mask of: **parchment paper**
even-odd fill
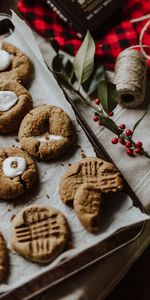
[[[13,202],[8,203],[0,202],[0,228],[7,242],[9,249],[10,247],[11,221],[13,216],[23,207],[34,203],[50,205],[60,210],[67,218],[70,226],[72,238],[73,250],[69,250],[60,256],[52,263],[45,267],[39,265],[28,261],[10,250],[10,273],[7,280],[0,285],[0,293],[16,287],[42,272],[51,268],[64,257],[70,257],[81,250],[99,242],[108,237],[120,228],[149,219],[147,215],[141,212],[138,208],[134,207],[131,199],[123,193],[108,199],[107,210],[104,216],[101,230],[99,234],[90,234],[81,226],[73,210],[62,203],[58,192],[60,180],[66,169],[69,163],[77,162],[81,158],[80,153],[81,150],[77,147],[75,147],[60,159],[47,163],[37,162],[39,174],[39,182],[33,190],[24,196]],[[78,137],[78,143],[87,156],[95,156],[93,149],[84,133],[76,121],[75,116],[70,106],[67,102],[61,90],[52,75],[47,69],[35,40],[29,28],[13,12],[12,21],[16,28],[14,33],[6,40],[24,51],[29,56],[33,63],[35,75],[29,91],[34,99],[34,108],[44,103],[57,105],[63,108],[70,116],[74,123]],[[3,146],[13,145],[20,146],[15,140],[16,134],[10,136],[0,137],[0,145]]]

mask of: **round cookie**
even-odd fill
[[[5,241],[1,232],[0,233],[0,281],[2,281],[5,277],[7,273],[8,267],[8,252],[7,250]]]
[[[29,153],[34,157],[40,160],[44,160],[46,161],[54,158],[59,156],[65,152],[69,147],[72,143],[74,139],[74,134],[73,130],[72,123],[68,115],[60,108],[56,106],[50,105],[44,105],[30,111],[25,117],[22,122],[19,131],[19,140],[21,144],[21,148],[25,150]]]
[[[32,99],[28,91],[20,84],[16,81],[4,81],[0,82],[0,133],[8,133],[13,132],[13,131],[18,129],[22,120],[27,113],[33,108]]]
[[[37,171],[36,166],[33,160],[29,157],[27,153],[20,149],[15,147],[7,147],[9,148],[0,149],[0,199],[7,200],[19,197],[20,196],[27,190],[28,190],[32,187],[35,182],[37,178]]]
[[[13,45],[5,42],[3,42],[1,46],[0,53],[1,62],[0,65],[0,79],[1,81],[6,80],[16,80],[20,82],[24,85],[30,80],[32,72],[32,67],[33,69],[31,62],[25,53],[24,53]]]
[[[84,183],[93,184],[100,189],[102,193],[114,192],[121,191],[123,188],[123,180],[121,177],[121,175],[117,169],[114,165],[110,163],[95,157],[88,157],[80,161],[69,166],[67,170],[61,180],[60,187],[60,194],[61,198],[64,203],[69,204],[74,200],[74,197],[76,192],[80,186],[80,185]]]
[[[63,251],[68,239],[69,231],[67,221],[63,214],[57,210],[53,208],[48,206],[36,205],[32,205],[25,208],[19,212],[13,220],[12,225],[13,226],[11,236],[11,244],[14,250],[21,255],[30,260],[34,262],[43,263],[47,263],[53,260]]]
[[[93,232],[97,232],[100,230],[101,214],[101,206],[102,194],[99,188],[92,184],[86,184],[87,183],[80,185],[80,186],[75,194],[74,199],[74,206],[76,214],[81,223],[88,231]]]

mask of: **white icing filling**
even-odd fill
[[[0,52],[0,71],[6,70],[10,64],[11,62],[11,58],[10,54],[6,51],[1,49]]]
[[[26,169],[27,166],[26,161],[24,158],[20,157],[10,157],[6,158],[3,162],[3,170],[4,174],[8,177],[15,177],[19,175],[23,174],[23,173]]]
[[[65,138],[63,136],[55,135],[44,134],[39,136],[36,136],[32,137],[40,141],[48,141],[57,140],[61,140]]]
[[[0,111],[6,111],[8,110],[15,105],[18,100],[18,98],[16,94],[14,92],[10,91],[0,91]]]

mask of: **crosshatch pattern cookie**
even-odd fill
[[[7,275],[8,267],[8,252],[7,250],[5,241],[1,232],[0,233],[0,281],[2,281],[5,277]]]
[[[48,206],[36,205],[32,205],[25,208],[17,214],[12,223],[11,245],[16,252],[28,259],[34,262],[43,263],[47,263],[53,260],[63,251],[68,239],[69,233],[67,221],[63,214],[57,210],[53,208]]]
[[[60,194],[61,198],[64,203],[69,204],[73,201],[76,191],[77,191],[81,184],[85,183],[94,185],[100,189],[102,193],[114,192],[121,191],[123,188],[123,181],[119,172],[114,165],[98,158],[94,157],[88,157],[76,163],[69,166],[66,172],[62,178],[60,185]]]
[[[0,199],[12,199],[22,195],[25,191],[30,189],[32,187],[35,182],[37,178],[37,171],[36,166],[33,160],[29,157],[27,153],[20,149],[15,147],[7,147],[9,148],[0,149]]]
[[[87,183],[80,185],[80,186],[75,194],[74,199],[74,206],[76,214],[81,223],[87,230],[91,232],[95,232],[99,231],[100,227],[101,216],[102,194],[99,188],[97,187],[93,184],[86,184]]]
[[[13,131],[18,129],[22,120],[27,113],[33,108],[32,99],[29,93],[22,85],[15,81],[1,81],[0,84],[0,133],[8,133],[13,132]]]
[[[50,105],[44,105],[32,110],[26,115],[21,124],[19,132],[19,139],[21,144],[21,148],[25,150],[29,153],[34,157],[40,160],[49,160],[59,156],[65,152],[73,142],[74,138],[74,133],[71,120],[67,114],[60,108],[56,106]]]
[[[0,81],[9,80],[16,80],[20,82],[24,85],[25,84],[30,80],[32,72],[32,65],[29,59],[26,54],[24,54],[21,50],[17,48],[13,45],[5,42],[3,42],[0,51],[0,60],[1,58],[0,67]]]

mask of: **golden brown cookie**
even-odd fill
[[[25,115],[33,108],[32,99],[28,91],[20,84],[16,81],[3,81],[1,82],[0,83],[0,133],[8,133],[13,132],[13,131],[18,129],[21,122]]]
[[[33,160],[29,157],[27,153],[20,149],[15,147],[7,147],[9,148],[0,149],[0,199],[12,199],[22,195],[25,191],[30,189],[32,187],[35,182],[37,178],[37,171],[36,166]]]
[[[89,184],[85,183],[80,185],[80,186],[76,192],[74,198],[74,206],[76,214],[81,223],[87,230],[91,232],[95,232],[99,231],[100,227],[101,217],[101,206],[102,194],[99,188],[94,185],[95,184]]]
[[[73,201],[75,194],[80,185],[84,183],[93,184],[100,189],[102,193],[114,192],[121,191],[123,188],[123,181],[119,172],[114,165],[98,158],[94,157],[88,157],[76,163],[69,166],[67,170],[62,178],[60,185],[60,194],[61,198],[64,203],[69,204]]]
[[[3,42],[1,47],[0,52],[2,49],[3,55],[0,55],[2,61],[2,59],[7,60],[7,63],[4,60],[4,62],[0,69],[0,81],[9,80],[16,80],[23,84],[24,85],[30,80],[32,72],[32,66],[31,62],[25,53],[24,53],[13,45],[5,42]],[[7,54],[8,58],[8,60],[6,57]],[[5,50],[5,54],[4,52]]]
[[[7,250],[5,241],[1,232],[0,233],[0,281],[2,281],[5,277],[7,273],[8,269],[8,252]]]
[[[36,205],[32,205],[25,208],[19,212],[13,220],[12,225],[13,225],[11,237],[11,244],[14,250],[21,255],[30,260],[34,262],[43,263],[47,263],[53,260],[63,251],[65,246],[68,239],[68,226],[67,221],[63,214],[54,208],[48,206]]]
[[[68,115],[60,108],[56,106],[50,105],[44,105],[32,110],[26,115],[21,124],[19,132],[19,140],[21,144],[21,148],[25,150],[29,153],[34,157],[40,160],[49,160],[59,156],[65,152],[69,147],[72,143],[74,139],[74,134],[73,130],[72,123]]]

